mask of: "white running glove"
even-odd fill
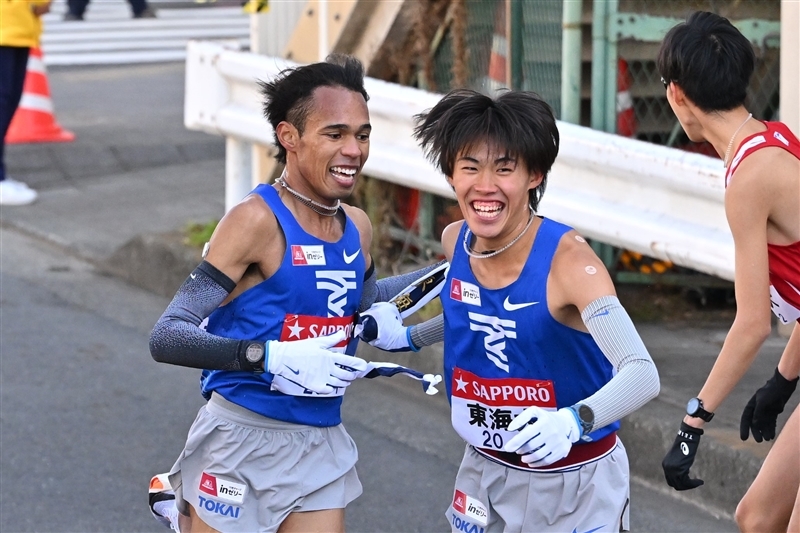
[[[505,445],[504,452],[515,452],[522,455],[522,461],[533,467],[547,466],[567,456],[573,443],[578,441],[581,436],[581,431],[575,415],[569,408],[563,408],[554,412],[545,410],[535,405],[526,409],[515,418],[508,426],[507,431],[516,431],[524,428]],[[532,423],[528,422],[533,419]]]
[[[387,351],[420,351],[409,343],[408,328],[403,325],[403,320],[397,308],[394,304],[386,302],[377,302],[368,309],[360,314],[360,320],[355,330],[355,334],[372,346]]]
[[[331,394],[338,388],[346,387],[357,378],[360,371],[366,370],[368,364],[362,359],[331,350],[336,345],[347,338],[344,330],[327,336],[294,341],[267,341],[266,346],[268,351],[266,371],[282,377],[308,390],[321,394]]]

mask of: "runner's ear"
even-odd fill
[[[544,177],[541,173],[530,173],[529,178],[529,185],[528,190],[532,190],[539,186],[542,182]]]
[[[276,128],[276,136],[281,145],[288,151],[294,151],[298,140],[300,136],[299,132],[295,126],[288,122],[282,120]]]

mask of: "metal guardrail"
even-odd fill
[[[561,150],[550,176],[540,213],[574,227],[584,236],[732,281],[734,266],[733,242],[724,215],[723,172],[719,160],[560,122]],[[191,41],[187,47],[185,124],[188,128],[226,136],[226,208],[233,206],[261,179],[254,175],[250,161],[254,145],[266,146],[272,144],[272,128],[262,117],[256,81],[267,79],[293,64],[282,59],[241,52],[213,42]],[[441,174],[428,162],[412,138],[413,115],[434,106],[440,95],[368,78],[366,82],[372,126],[370,155],[363,172],[372,177],[450,198],[454,195]]]

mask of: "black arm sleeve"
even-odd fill
[[[228,277],[209,263],[203,261],[190,275],[180,287],[173,299],[152,330],[149,344],[151,355],[155,361],[188,367],[213,370],[239,370],[262,371],[262,368],[253,368],[245,356],[246,349],[254,341],[230,339],[211,334],[198,326],[216,309],[234,289],[236,284]]]

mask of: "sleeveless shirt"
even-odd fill
[[[800,283],[800,241],[787,245],[777,245],[768,243],[769,271],[771,287],[772,308],[778,318],[787,323],[800,319]],[[770,147],[776,147],[784,149],[800,160],[800,140],[781,122],[762,122],[768,130],[746,137],[740,145],[725,175],[725,186],[729,185],[735,171],[745,158],[760,149]]]
[[[561,237],[572,228],[543,217],[529,256],[518,279],[503,289],[488,289],[480,284],[471,271],[470,259],[461,246],[468,226],[462,225],[441,299],[445,318],[444,345],[444,377],[454,427],[461,436],[479,450],[499,451],[513,435],[505,430],[511,420],[526,408],[535,405],[552,410],[573,405],[596,392],[613,378],[614,369],[590,334],[567,327],[554,319],[547,308],[547,281],[553,257]],[[585,436],[583,441],[597,441],[619,429],[618,420]],[[574,447],[580,447],[584,442],[579,441]]]
[[[274,214],[285,237],[286,249],[279,269],[270,278],[247,290],[225,305],[218,308],[208,318],[207,331],[227,338],[266,341],[272,340],[291,341],[328,335],[342,329],[348,332],[348,339],[336,348],[353,356],[358,341],[352,338],[354,319],[361,297],[365,267],[358,229],[345,214],[344,234],[338,242],[329,243],[305,232],[281,200],[276,190],[268,185],[260,185],[252,192],[262,197]],[[329,397],[297,396],[289,395],[270,389],[274,374],[216,370],[203,372],[202,391],[205,397],[213,391],[234,403],[266,417],[288,422],[323,427],[338,425],[341,421],[340,410],[342,395]]]

